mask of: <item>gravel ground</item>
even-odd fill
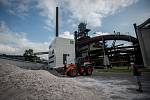
[[[73,79],[77,81],[81,84],[80,85],[90,90],[94,93],[98,95],[100,95],[102,100],[150,100],[150,77],[150,73],[143,73],[143,75],[141,79],[142,81],[141,80],[143,87],[143,93],[140,93],[136,91],[137,87],[134,78],[131,73],[107,73],[103,74],[103,73],[98,76],[92,76],[86,77],[80,76]]]
[[[30,70],[22,69],[13,65],[2,63],[4,64],[0,64],[0,100],[150,100],[150,73],[143,73],[142,78],[142,83],[144,92],[140,93],[136,91],[137,86],[133,76],[129,73],[102,73],[98,75],[94,76],[79,76],[74,78],[64,77],[60,77],[53,75],[54,74],[59,74],[54,71],[34,70]],[[51,71],[53,74],[50,74]]]
[[[79,82],[73,79],[65,78],[60,78],[55,76],[51,74],[47,71],[41,70],[30,70],[22,69],[13,65],[5,64],[0,64],[0,100],[101,100],[99,96],[93,93],[94,92],[82,87],[79,83]]]

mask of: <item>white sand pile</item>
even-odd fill
[[[28,70],[22,69],[12,65],[0,65],[0,100],[99,100],[98,96],[91,92],[91,91],[84,89],[83,88],[79,86],[77,82],[72,80],[61,78],[55,76],[46,71],[42,70]]]

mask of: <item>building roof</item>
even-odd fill
[[[146,29],[150,29],[150,18],[145,21],[145,22],[138,26],[138,28]]]

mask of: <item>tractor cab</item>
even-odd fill
[[[93,71],[94,68],[93,67],[91,62],[89,62],[91,61],[86,59],[86,58],[83,58],[81,57],[77,59],[77,61],[78,73],[81,75],[91,75]]]

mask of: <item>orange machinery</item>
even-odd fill
[[[84,62],[84,64],[83,65],[79,64],[69,64],[64,66],[65,71],[65,75],[72,76],[70,77],[75,77],[79,74],[80,75],[92,75],[93,70],[94,68],[90,62]]]

